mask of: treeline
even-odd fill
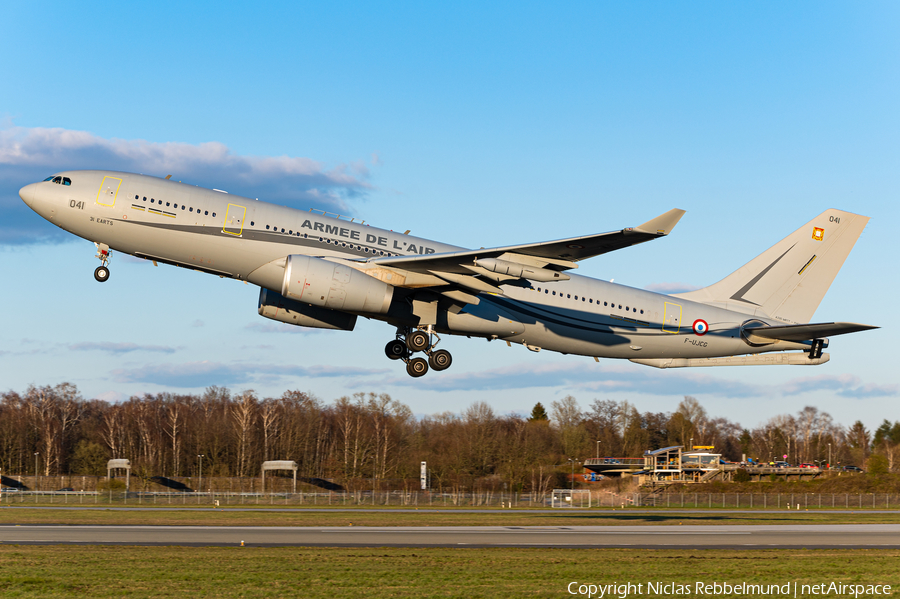
[[[900,422],[885,422],[872,434],[859,421],[848,427],[836,424],[828,414],[808,406],[795,415],[779,415],[750,431],[724,418],[711,418],[697,400],[686,396],[673,413],[640,412],[632,403],[596,400],[585,411],[572,396],[550,403],[549,412],[539,403],[528,416],[498,415],[484,402],[476,402],[462,411],[416,418],[408,407],[385,394],[359,393],[327,403],[304,392],[288,391],[278,398],[260,398],[252,391],[233,394],[225,388],[210,387],[201,395],[147,394],[118,403],[83,399],[75,386],[66,383],[53,387],[30,387],[22,394],[12,391],[0,394],[0,466],[4,475],[104,475],[108,458],[130,458],[135,476],[197,476],[202,462],[203,476],[257,477],[263,460],[296,460],[301,477],[332,479],[351,488],[417,483],[421,460],[428,463],[432,486],[470,488],[485,485],[519,491],[545,491],[558,471],[570,472],[571,462],[597,456],[639,457],[645,450],[674,445],[712,445],[732,461],[744,455],[766,461],[788,454],[788,461],[864,465],[877,471],[895,470],[900,444]]]

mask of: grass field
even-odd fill
[[[125,511],[104,509],[82,510],[17,508],[0,508],[0,524],[137,525],[270,526],[503,526],[655,525],[794,524],[875,524],[900,523],[900,513],[837,513],[826,511],[765,511],[741,513],[720,512],[715,510],[687,513],[659,509],[648,513],[625,510],[580,511],[548,510],[538,513],[513,510],[495,510],[473,513],[450,511],[435,511],[404,512],[393,510],[380,510],[353,512],[332,510],[242,511],[185,509],[174,511],[159,511],[148,509]]]
[[[566,596],[569,582],[592,584],[626,583],[643,584],[643,593],[630,596],[668,596],[647,592],[647,581],[689,584],[691,592],[681,597],[703,596],[693,593],[696,581],[762,584],[887,584],[900,589],[900,550],[762,550],[756,551],[577,549],[363,549],[122,547],[0,546],[0,594],[4,597],[292,597],[326,598],[431,597],[525,597]]]

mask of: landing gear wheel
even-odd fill
[[[110,275],[109,269],[105,266],[100,266],[95,269],[94,274],[94,278],[99,282],[105,282],[109,279]]]
[[[406,344],[409,349],[414,352],[427,350],[430,346],[430,342],[429,335],[422,331],[417,330],[407,335]]]
[[[385,347],[385,353],[388,358],[394,360],[395,360],[407,357],[408,351],[404,342],[400,340],[394,340],[387,343]]]
[[[431,368],[436,371],[441,371],[447,369],[452,363],[452,357],[449,351],[445,350],[438,350],[429,355],[429,364]]]
[[[417,378],[422,376],[428,372],[428,362],[422,358],[413,358],[407,364],[407,373],[412,377]]]

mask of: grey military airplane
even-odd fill
[[[829,361],[827,337],[877,328],[848,322],[809,322],[869,218],[830,208],[719,282],[696,291],[666,295],[568,273],[579,261],[668,235],[685,212],[676,208],[633,228],[554,241],[471,250],[382,229],[323,211],[306,212],[157,177],[111,171],[65,171],[21,188],[19,195],[28,206],[56,226],[95,243],[100,264],[93,274],[99,283],[109,280],[111,249],[148,260],[259,285],[258,313],[267,318],[297,326],[352,331],[359,316],[380,320],[397,328],[384,350],[388,358],[402,361],[413,378],[450,367],[453,356],[437,346],[443,333],[521,344],[533,352],[544,350],[600,358],[617,358],[660,368],[737,365],[817,365]]]

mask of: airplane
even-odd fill
[[[747,365],[818,365],[829,361],[827,337],[878,328],[849,322],[809,322],[869,218],[829,208],[721,281],[696,291],[665,295],[570,273],[580,261],[669,235],[685,212],[675,208],[634,228],[551,241],[472,250],[374,227],[357,220],[319,210],[303,211],[157,177],[104,170],[64,171],[23,187],[18,194],[30,208],[58,227],[94,243],[100,263],[93,275],[98,282],[109,281],[112,250],[148,260],[251,283],[260,287],[257,310],[261,316],[292,325],[352,332],[359,316],[385,322],[397,329],[385,348],[386,357],[404,362],[410,377],[450,368],[452,355],[438,346],[442,335],[460,335],[519,344],[536,353],[543,350],[590,357],[620,359],[659,368]]]

